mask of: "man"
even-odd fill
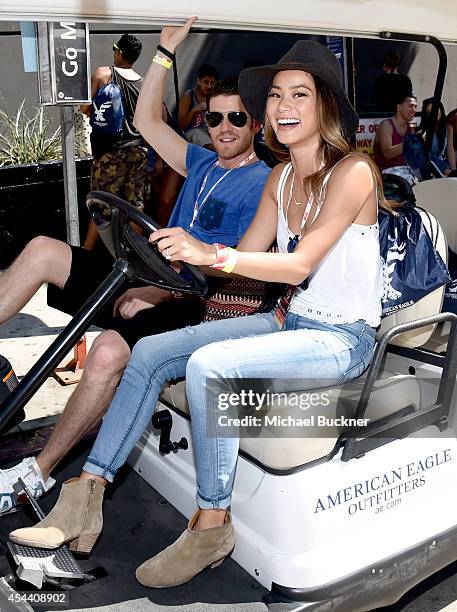
[[[382,173],[398,174],[407,180],[411,185],[418,181],[408,165],[403,154],[404,140],[406,135],[411,133],[411,123],[415,116],[417,105],[416,97],[409,95],[406,98],[400,99],[396,105],[396,114],[392,117],[381,122],[377,131],[373,148],[374,160]]]
[[[179,112],[178,119],[180,128],[185,132],[186,138],[189,142],[212,149],[212,145],[205,119],[205,114],[207,110],[207,98],[219,78],[219,74],[216,68],[208,64],[202,64],[199,68],[195,87],[185,91],[179,102]]]
[[[135,122],[144,137],[164,160],[186,178],[169,225],[182,227],[198,238],[209,243],[218,242],[233,246],[237,244],[254,215],[270,169],[255,157],[252,140],[261,126],[248,115],[238,95],[236,79],[229,79],[217,83],[209,100],[208,128],[216,153],[188,143],[162,120],[162,98],[167,70],[162,65],[154,63],[145,81],[138,101]],[[0,515],[18,506],[17,481],[21,476],[37,498],[55,483],[48,475],[63,457],[101,418],[109,405],[130,356],[130,349],[141,337],[201,322],[204,312],[204,304],[198,300],[173,298],[169,292],[155,287],[137,287],[127,290],[116,302],[113,310],[121,316],[114,317],[106,312],[97,322],[108,330],[98,336],[88,354],[82,379],[70,399],[47,445],[36,459],[30,457],[9,470],[0,470],[0,499],[4,500]],[[48,301],[73,315],[110,270],[100,265],[94,252],[74,247],[47,237],[38,237],[31,241],[8,270],[0,278],[0,323],[12,316],[24,306],[43,282],[49,282]]]
[[[386,112],[394,112],[397,101],[413,94],[413,90],[411,79],[406,75],[400,74],[398,72],[401,62],[400,54],[394,52],[390,52],[385,55],[382,68],[383,72],[376,78],[373,84],[373,101],[375,105],[375,110]]]
[[[144,206],[146,182],[147,150],[139,132],[133,127],[133,118],[141,84],[144,79],[131,68],[141,54],[142,44],[134,35],[124,33],[117,43],[113,43],[114,67],[104,66],[96,68],[91,78],[91,86],[92,104],[80,106],[81,112],[89,117],[92,126],[91,139],[92,152],[94,157],[91,174],[91,190],[100,190],[110,192],[141,208]],[[92,220],[83,246],[88,249],[93,249],[99,235]],[[115,120],[121,123],[120,129],[113,133]],[[120,102],[116,107],[116,92]]]

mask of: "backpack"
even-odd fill
[[[123,98],[121,90],[117,82],[114,68],[112,68],[112,76],[110,82],[99,88],[92,101],[92,110],[90,118],[90,124],[93,131],[99,136],[111,137],[115,140],[121,137],[123,132],[125,116]]]
[[[382,317],[388,316],[401,309],[411,305],[438,288],[449,283],[450,278],[448,270],[436,248],[438,236],[430,236],[417,209],[406,203],[402,207],[391,213],[380,208],[378,214],[380,249],[383,279]],[[428,213],[421,208],[431,230],[433,226]]]
[[[403,156],[407,164],[412,171],[420,180],[424,180],[430,178],[430,170],[428,161],[425,152],[424,142],[421,136],[415,133],[409,133],[405,135],[403,142]]]
[[[416,199],[410,183],[404,177],[390,173],[382,173],[382,180],[385,199],[395,201],[401,203],[407,203],[412,206],[416,206]]]

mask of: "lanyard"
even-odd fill
[[[292,198],[293,190],[293,185],[295,174],[293,171],[292,178],[292,182],[287,203],[287,206],[284,210],[284,215],[287,229],[289,233],[292,237],[298,238],[297,242],[302,236],[302,231],[305,226],[311,211],[312,205],[314,201],[313,195],[311,195],[307,203],[303,216],[301,223],[300,229],[300,233],[299,237],[294,235],[289,228],[288,223],[287,217],[290,203]],[[320,205],[317,205],[317,209],[313,221],[315,220],[320,209]]]
[[[205,176],[201,187],[199,191],[196,199],[194,205],[192,220],[189,226],[191,230],[193,227],[199,212],[206,202],[212,193],[222,180],[228,176],[232,170],[238,169],[245,165],[250,161],[257,155],[253,151],[248,157],[243,160],[235,167],[231,168],[221,176],[211,188],[203,199],[200,205],[199,205],[198,201],[204,190],[209,176],[214,168],[219,164],[217,159],[210,168]]]

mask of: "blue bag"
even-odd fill
[[[100,136],[110,137],[114,140],[121,137],[123,132],[125,115],[121,89],[116,81],[116,74],[113,68],[111,81],[99,88],[92,101],[92,107],[90,119],[90,124],[93,130]]]
[[[407,164],[416,176],[421,180],[427,178],[429,173],[427,157],[426,158],[425,151],[424,142],[422,138],[419,134],[411,133],[405,135],[403,142],[403,156]]]
[[[451,281],[449,273],[441,257],[435,248],[437,237],[430,237],[423,224],[420,214],[411,206],[406,204],[393,214],[383,210],[379,211],[378,218],[380,234],[380,247],[383,277],[382,316],[387,316],[399,310],[412,305],[428,294]]]

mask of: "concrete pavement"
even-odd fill
[[[19,314],[0,326],[0,353],[10,361],[18,377],[24,376],[62,330],[69,321],[71,317],[53,308],[48,307],[46,303],[46,289],[44,285]],[[28,403],[25,409],[27,420],[58,414],[62,412],[69,397],[75,388],[75,385],[63,386],[53,378],[48,378],[41,388]],[[94,339],[101,332],[91,331],[86,334],[88,350]]]

